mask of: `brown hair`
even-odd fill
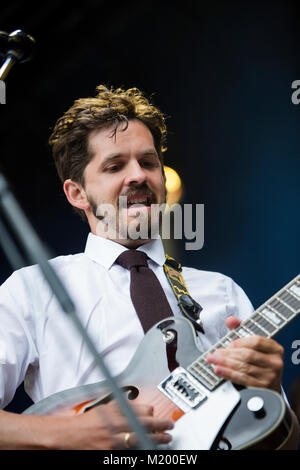
[[[66,111],[62,117],[58,119],[49,140],[52,150],[56,168],[60,178],[63,182],[69,178],[84,186],[84,180],[83,175],[85,168],[93,156],[88,147],[88,136],[94,130],[114,126],[113,135],[115,134],[120,123],[125,123],[124,131],[130,119],[138,119],[144,123],[152,133],[156,150],[161,161],[163,164],[163,153],[166,149],[166,132],[165,117],[160,110],[156,107],[136,88],[125,90],[121,88],[109,89],[103,85],[99,85],[96,89],[97,93],[95,97],[77,99],[70,109]],[[84,210],[74,209],[85,219]]]

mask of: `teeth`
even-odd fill
[[[130,197],[128,200],[128,204],[147,204],[148,200],[148,197],[135,197],[131,199]]]

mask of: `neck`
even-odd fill
[[[97,228],[90,225],[91,232],[95,235],[112,241],[126,247],[127,248],[133,249],[138,248],[138,247],[148,243],[153,240],[151,238],[147,239],[139,239],[135,240],[127,238],[128,239],[110,237],[106,234],[99,233],[99,231],[95,229]]]
[[[152,239],[141,240],[121,239],[117,239],[115,240],[111,240],[119,244],[126,247],[127,248],[134,249],[138,248],[138,247],[150,242],[151,240]]]

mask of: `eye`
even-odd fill
[[[141,162],[141,166],[145,167],[146,168],[153,168],[158,166],[158,162],[157,161],[152,159],[153,160],[145,160]]]
[[[115,165],[111,165],[106,168],[106,171],[109,172],[113,173],[118,171],[122,168],[122,164],[113,164]]]
[[[114,172],[118,170],[118,166],[114,165],[115,166],[112,166],[108,168],[107,167],[107,171],[112,172]]]

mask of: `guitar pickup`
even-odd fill
[[[158,389],[162,392],[178,406],[182,411],[187,412],[193,408],[197,408],[202,402],[206,400],[207,396],[201,385],[191,374],[181,367],[178,367],[165,379],[158,385]]]

